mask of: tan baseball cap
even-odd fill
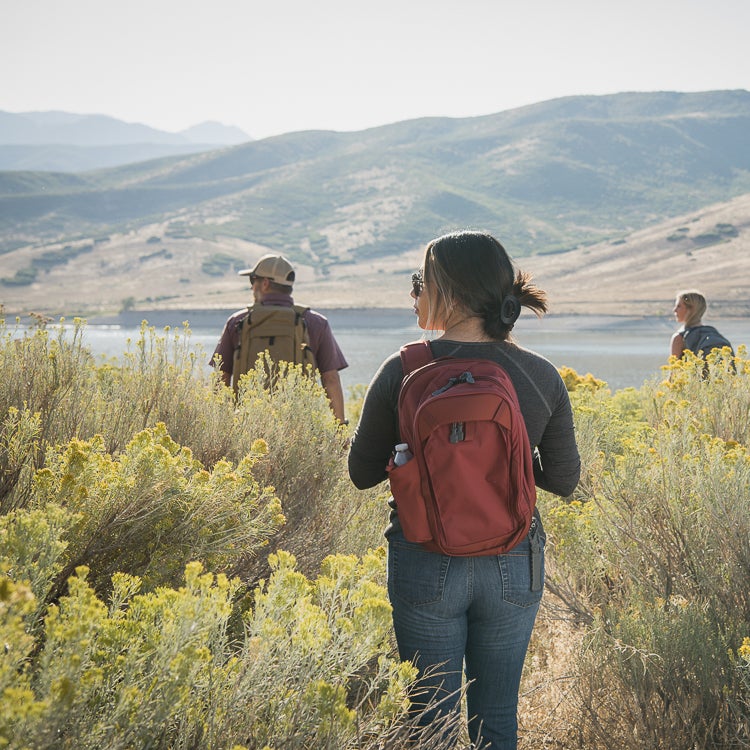
[[[239,276],[256,276],[268,279],[279,284],[291,286],[295,280],[295,272],[294,268],[288,260],[281,255],[267,254],[260,258],[256,264],[252,269],[244,269],[239,272]]]

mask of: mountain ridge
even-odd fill
[[[24,294],[44,296],[74,268],[89,266],[93,287],[83,281],[84,270],[76,272],[78,297],[64,297],[76,309],[105,304],[94,288],[115,279],[119,288],[116,300],[146,309],[149,305],[224,306],[237,290],[235,271],[266,251],[284,252],[301,268],[300,282],[320,291],[334,306],[349,305],[346,287],[360,277],[368,283],[372,306],[391,296],[390,285],[399,285],[417,262],[425,242],[443,231],[467,226],[492,230],[519,260],[531,255],[540,264],[603,244],[624,242],[636,232],[734,200],[750,192],[750,93],[742,90],[694,94],[672,92],[565,98],[475,118],[424,118],[351,133],[316,131],[288,134],[189,156],[171,157],[73,175],[26,172],[0,172],[0,248],[6,269],[0,279],[0,302],[20,304]],[[132,284],[128,276],[154,264],[157,258],[162,289],[148,283]],[[51,264],[49,253],[90,244],[94,249]],[[737,237],[718,237],[730,247],[744,241],[745,219],[736,222]],[[681,243],[662,239],[673,252]]]
[[[64,171],[77,172],[122,165],[155,158],[199,152],[250,141],[251,137],[238,128],[213,121],[206,121],[177,132],[169,132],[138,123],[129,123],[110,116],[98,114],[79,114],[54,111],[15,113],[0,111],[0,170]]]
[[[140,143],[167,143],[173,145],[192,143],[219,145],[236,145],[252,138],[236,126],[228,126],[216,121],[205,121],[176,132],[167,131],[139,123],[128,122],[104,114],[79,114],[55,110],[14,113],[0,110],[0,145],[26,145],[35,144],[46,145],[61,144],[85,146],[109,146]]]

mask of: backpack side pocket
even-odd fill
[[[417,460],[413,459],[400,466],[392,466],[388,468],[391,491],[396,504],[399,521],[406,539],[411,542],[420,543],[430,542],[433,538],[428,519],[426,507],[421,488],[421,476]]]

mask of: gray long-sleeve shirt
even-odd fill
[[[540,488],[562,496],[570,495],[578,483],[580,472],[580,460],[575,438],[571,405],[566,388],[554,365],[539,355],[509,342],[460,342],[438,339],[430,343],[435,357],[446,356],[489,359],[499,363],[508,373],[515,387],[532,449],[538,449],[534,464],[536,485]],[[399,353],[395,353],[382,364],[369,386],[359,423],[353,436],[349,458],[349,473],[354,484],[361,489],[371,487],[386,479],[386,466],[395,444],[401,442],[398,420],[398,398],[403,372]]]

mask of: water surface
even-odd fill
[[[542,354],[557,366],[569,366],[581,374],[590,373],[607,382],[614,391],[628,386],[640,387],[645,380],[661,375],[660,367],[668,360],[670,338],[677,325],[669,318],[640,318],[589,316],[547,316],[539,321],[533,314],[524,312],[515,327],[514,336],[518,344]],[[350,365],[341,375],[345,388],[358,384],[367,384],[382,361],[404,343],[422,338],[413,311],[408,310],[323,310]],[[183,320],[189,320],[191,325],[191,346],[208,359],[218,339],[229,311],[191,313],[182,311],[175,313],[159,312],[145,318],[160,331],[164,326],[181,327]],[[88,323],[83,338],[94,353],[117,357],[124,351],[128,339],[135,341],[139,334],[139,314],[131,314],[130,318],[114,324]],[[747,342],[748,319],[726,319],[713,322],[736,346]]]

